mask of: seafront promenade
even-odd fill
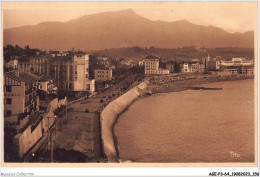
[[[121,113],[125,111],[132,103],[144,94],[147,87],[148,81],[149,80],[146,80],[141,83],[128,91],[118,98],[113,101],[109,104],[107,106],[101,113],[100,117],[101,125],[101,130],[103,149],[109,163],[110,162],[118,162],[117,140],[116,139],[114,133],[114,126],[117,120]]]
[[[56,137],[54,143],[54,162],[101,162],[99,161],[106,162],[107,160],[105,155],[104,157],[101,138],[100,119],[100,114],[105,107],[111,102],[119,97],[142,81],[133,81],[134,76],[128,76],[126,79],[114,86],[102,92],[97,93],[87,98],[79,100],[69,104],[68,115],[63,117],[64,121],[62,130],[56,133]],[[49,161],[49,157],[50,152],[47,151],[43,156],[44,161]],[[129,83],[129,87],[123,90],[121,88],[126,84],[124,83]]]

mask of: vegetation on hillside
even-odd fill
[[[233,47],[227,48],[197,48],[193,46],[182,47],[182,48],[169,49],[150,47],[150,48],[134,46],[135,47],[123,48],[107,49],[103,50],[93,51],[88,52],[96,56],[103,56],[115,58],[121,58],[123,57],[129,59],[137,60],[144,59],[145,57],[150,55],[157,56],[165,60],[186,60],[205,57],[206,57],[209,53],[210,57],[222,56],[223,59],[229,59],[227,58],[237,57],[254,58],[254,49],[252,48],[231,48]]]
[[[4,60],[9,61],[12,57],[17,56],[35,56],[36,54],[36,52],[40,52],[41,54],[45,54],[46,52],[47,51],[42,51],[38,49],[32,49],[27,45],[23,48],[22,49],[19,45],[15,45],[15,46],[8,44],[10,45],[5,46],[3,50],[4,52]]]

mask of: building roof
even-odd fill
[[[203,64],[199,61],[179,61],[178,64],[198,64],[196,63]]]
[[[146,59],[159,59],[157,56],[149,55],[144,58]]]
[[[87,54],[85,52],[81,51],[75,51],[72,53],[77,54]]]
[[[96,69],[94,70],[112,70],[112,68],[110,68],[103,66],[98,66],[94,68]]]
[[[12,71],[4,73],[5,75],[14,79],[17,80],[24,82],[27,84],[30,84],[37,81],[38,79],[38,77],[32,74],[22,71],[21,71],[16,70]],[[19,77],[18,74],[15,73],[18,72],[19,72]]]
[[[40,82],[44,82],[52,80],[50,76],[41,76],[38,81]]]
[[[85,52],[81,51],[64,51],[66,52],[62,52],[64,53],[72,55],[75,54],[87,54]]]
[[[64,56],[56,56],[52,58],[52,61],[62,61],[60,62],[67,61],[73,61],[73,56],[71,55],[68,55]]]

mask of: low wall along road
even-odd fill
[[[50,127],[53,125],[55,117],[54,112],[57,108],[63,105],[67,105],[66,104],[67,99],[66,98],[62,100],[58,100],[58,98],[54,98],[49,104],[46,111],[43,116],[43,118],[39,121],[41,122],[35,122],[37,123],[34,128],[33,125],[29,125],[24,131],[18,134],[14,137],[14,140],[19,152],[19,156],[22,158],[38,141],[41,137],[43,137]],[[44,129],[44,133],[43,131]]]
[[[121,96],[113,101],[105,107],[105,108],[101,113],[100,117],[101,125],[101,130],[103,145],[104,152],[108,158],[108,162],[118,162],[116,148],[115,146],[113,134],[113,126],[118,116],[139,97],[143,94],[146,89],[147,89],[148,81],[144,81]]]

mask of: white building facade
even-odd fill
[[[146,59],[144,60],[145,66],[145,74],[159,74],[159,59]]]
[[[29,73],[24,72],[17,70],[9,72],[8,72],[4,74],[4,112],[5,122],[9,122],[9,123],[17,125],[21,123],[19,122],[25,118],[24,113],[30,113],[39,109],[39,99],[37,95],[37,82],[38,78],[35,76]]]

